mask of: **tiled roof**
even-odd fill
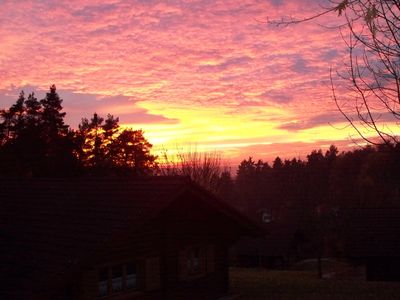
[[[400,257],[400,208],[365,208],[363,209],[355,209],[353,210],[349,219],[349,228],[347,236],[346,251],[348,256],[353,257],[370,257],[393,256]]]
[[[86,179],[9,179],[0,181],[0,273],[6,277],[3,281],[0,276],[0,286],[5,285],[3,290],[23,289],[29,294],[31,289],[40,289],[45,287],[49,278],[56,279],[63,276],[65,272],[106,245],[119,234],[138,227],[156,216],[187,190],[199,192],[203,196],[198,198],[209,202],[216,210],[224,213],[236,220],[246,222],[240,215],[185,178],[179,177],[151,177],[139,179],[100,178]]]

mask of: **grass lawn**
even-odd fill
[[[238,300],[249,300],[270,299],[274,300],[293,299],[355,299],[359,300],[366,299],[400,299],[400,283],[386,282],[367,282],[363,280],[345,279],[318,279],[317,275],[315,271],[272,271],[257,269],[231,268],[230,275],[231,293],[235,295],[239,295]]]

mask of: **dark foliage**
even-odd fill
[[[289,220],[278,220],[294,213],[299,217],[299,231],[302,236],[301,257],[320,256],[324,250],[326,255],[340,255],[343,251],[343,239],[345,235],[347,223],[346,216],[351,209],[358,207],[400,207],[400,181],[396,171],[400,168],[400,146],[391,146],[368,147],[348,152],[343,152],[339,154],[337,148],[332,146],[324,153],[320,150],[314,150],[308,155],[306,160],[295,159],[283,161],[278,157],[274,160],[272,166],[262,160],[254,161],[251,157],[242,161],[238,168],[236,179],[231,186],[220,191],[232,204],[252,218],[261,218],[261,211],[270,211],[273,219],[284,223]]]
[[[399,207],[400,191],[400,181],[396,171],[400,168],[400,145],[396,144],[362,148],[349,152],[338,153],[337,147],[332,146],[324,153],[320,150],[314,150],[303,160],[299,159],[283,160],[277,157],[271,165],[261,160],[256,161],[251,157],[242,161],[238,167],[236,179],[232,178],[229,171],[222,172],[219,166],[219,159],[209,159],[200,160],[198,156],[182,159],[181,174],[191,176],[230,203],[249,216],[254,217],[261,211],[268,211],[274,221],[284,216],[295,215],[299,220],[299,231],[301,235],[303,256],[320,256],[324,249],[334,254],[340,254],[346,229],[346,213],[354,207]],[[76,131],[64,123],[65,114],[62,110],[62,100],[56,92],[56,88],[53,84],[43,100],[38,100],[32,92],[26,97],[22,91],[16,102],[7,109],[0,110],[0,176],[33,177],[104,176],[141,176],[159,173],[156,157],[150,153],[152,146],[145,138],[142,130],[122,129],[119,124],[119,118],[109,115],[104,118],[95,113],[90,120],[84,118]]]
[[[152,146],[145,138],[142,130],[122,129],[119,125],[119,119],[109,114],[105,120],[95,113],[90,121],[83,118],[78,130],[72,130],[64,121],[66,113],[62,111],[62,100],[57,93],[55,85],[52,85],[45,98],[39,101],[32,92],[26,99],[24,92],[21,92],[16,102],[8,109],[0,110],[0,175],[4,176],[63,177],[85,175],[117,175],[132,176],[152,174],[157,169],[156,157],[150,154]]]

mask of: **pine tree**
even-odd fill
[[[108,114],[102,126],[103,134],[103,140],[101,149],[103,154],[103,163],[105,168],[109,168],[113,166],[113,148],[112,144],[114,139],[118,133],[120,129],[119,123],[119,119],[117,116],[116,119],[113,115],[109,114]]]
[[[41,112],[42,106],[35,96],[36,95],[32,92],[33,93],[29,94],[27,100],[25,101],[26,111],[26,123],[27,127],[38,127],[40,126],[41,116]]]
[[[152,144],[148,142],[144,135],[142,130],[125,129],[118,135],[111,145],[114,156],[114,162],[117,168],[122,171],[134,175],[147,175],[152,173],[156,167],[156,156],[150,154]]]
[[[63,108],[61,104],[63,100],[61,99],[56,91],[56,87],[54,84],[50,86],[50,91],[46,95],[44,99],[40,100],[40,104],[42,105],[43,109],[41,119],[43,126],[43,133],[45,138],[50,142],[54,139],[58,139],[60,136],[64,136],[67,134],[69,126],[64,123],[65,112],[61,112]]]
[[[79,136],[81,150],[80,153],[81,154],[80,159],[83,165],[88,168],[100,168],[102,163],[104,160],[104,154],[102,150],[104,141],[103,132],[102,128],[104,119],[95,112],[89,122],[88,118],[83,118],[79,127]]]

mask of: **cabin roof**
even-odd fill
[[[363,208],[361,209],[353,209],[350,215],[348,232],[347,236],[346,251],[348,256],[353,257],[382,257],[387,256],[396,257],[400,257],[400,208]]]
[[[184,193],[189,191],[198,195],[186,200],[207,202],[214,210],[235,220],[251,234],[257,228],[231,208],[203,189],[184,177],[150,177],[132,179],[110,178],[72,179],[9,179],[0,181],[0,241],[2,246],[0,256],[0,272],[7,275],[9,289],[22,288],[26,290],[38,288],[45,285],[50,273],[53,278],[63,276],[66,271],[105,247],[117,236],[137,228],[155,218]]]

